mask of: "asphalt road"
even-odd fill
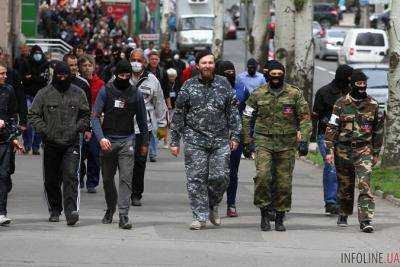
[[[195,231],[189,230],[191,215],[188,205],[183,162],[181,158],[176,159],[162,149],[160,159],[157,163],[150,163],[146,174],[143,206],[131,209],[130,216],[135,225],[134,230],[119,230],[116,215],[113,225],[100,224],[105,206],[104,193],[100,185],[98,194],[88,194],[85,190],[81,190],[80,224],[76,227],[67,227],[64,219],[59,223],[49,223],[47,210],[43,197],[42,172],[41,156],[18,156],[17,161],[17,170],[13,177],[14,187],[9,199],[9,216],[15,220],[9,227],[0,227],[0,266],[177,266],[341,266],[342,253],[382,253],[385,257],[390,253],[400,253],[399,233],[400,229],[400,218],[399,209],[382,200],[376,200],[376,232],[372,234],[360,233],[355,214],[349,219],[349,228],[337,228],[336,217],[331,217],[324,214],[322,197],[321,174],[322,170],[301,161],[297,161],[294,178],[293,207],[286,220],[287,232],[260,232],[259,227],[259,212],[252,204],[253,190],[254,162],[247,160],[241,162],[237,205],[239,213],[239,218],[225,218],[224,213],[226,208],[225,201],[221,204],[222,224],[220,228],[208,225],[207,230]],[[354,262],[347,266],[356,266]]]

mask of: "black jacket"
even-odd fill
[[[29,121],[37,132],[43,136],[45,143],[49,143],[53,144],[66,146],[76,144],[79,140],[78,133],[88,129],[90,118],[90,112],[86,96],[82,89],[72,84],[70,85],[69,89],[64,92],[61,92],[54,88],[50,83],[49,85],[39,91],[29,111],[28,116]]]
[[[343,96],[343,92],[348,92],[347,87],[344,91],[340,87],[339,89],[333,80],[332,82],[325,86],[324,86],[318,90],[315,97],[312,115],[313,127],[313,139],[317,136],[315,135],[325,134],[326,126],[330,119],[333,109],[334,105],[339,98]]]
[[[17,118],[18,106],[15,94],[13,89],[10,85],[7,84],[0,86],[0,119],[4,121],[6,125],[6,127],[0,129],[0,143],[6,142],[16,137],[17,131]]]
[[[8,68],[7,71],[7,78],[6,83],[10,85],[14,90],[14,91],[16,98],[18,110],[19,120],[19,124],[24,125],[28,124],[27,123],[27,111],[28,111],[27,107],[26,96],[22,86],[22,82],[20,77],[17,71],[13,69]]]

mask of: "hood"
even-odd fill
[[[213,32],[213,30],[186,30],[180,32],[180,37],[183,39],[187,39],[186,43],[195,44],[212,44]]]

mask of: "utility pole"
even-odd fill
[[[400,165],[400,105],[399,106],[400,98],[400,34],[400,15],[400,1],[396,0],[397,1],[392,1],[389,34],[389,45],[390,49],[389,54],[390,58],[389,73],[389,94],[387,107],[386,126],[384,148],[382,163],[382,167],[399,167]]]
[[[368,28],[370,27],[369,16],[369,5],[367,0],[360,0],[360,27],[363,28]]]
[[[213,40],[212,51],[216,59],[218,59],[222,58],[223,52],[223,41],[224,29],[223,16],[225,15],[224,8],[224,1],[222,0],[214,0],[214,12],[215,16],[214,25],[214,29]]]
[[[248,50],[249,32],[249,14],[250,10],[249,5],[250,0],[245,0],[246,19],[245,22],[245,36],[244,41],[245,55],[245,59],[244,66],[248,65],[247,64],[248,58]]]

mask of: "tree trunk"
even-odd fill
[[[360,6],[361,11],[360,26],[362,28],[369,28],[369,6],[367,5],[364,5]]]
[[[224,28],[223,21],[223,17],[225,14],[224,9],[223,0],[214,0],[214,10],[215,18],[214,29],[213,40],[212,51],[216,59],[218,59],[222,58],[223,52],[223,35]]]
[[[277,23],[275,33],[275,37],[276,59],[284,65],[286,69],[286,73],[288,74],[292,73],[292,70],[295,63],[295,23],[294,16],[295,8],[293,0],[281,0],[275,1],[276,9],[276,17]]]
[[[382,162],[382,166],[387,167],[400,167],[400,104],[400,60],[400,15],[400,1],[392,1],[391,14],[389,33],[390,60],[389,79],[389,95],[387,109],[386,126],[383,158]]]
[[[295,12],[295,63],[291,73],[288,72],[291,83],[299,87],[303,92],[305,98],[308,102],[311,109],[313,94],[314,59],[314,43],[312,35],[313,9],[313,0],[307,0],[302,8]]]
[[[252,30],[252,38],[254,41],[254,51],[251,52],[261,65],[267,59],[268,51],[267,28],[267,24],[270,20],[270,10],[271,0],[255,0],[255,13]]]

